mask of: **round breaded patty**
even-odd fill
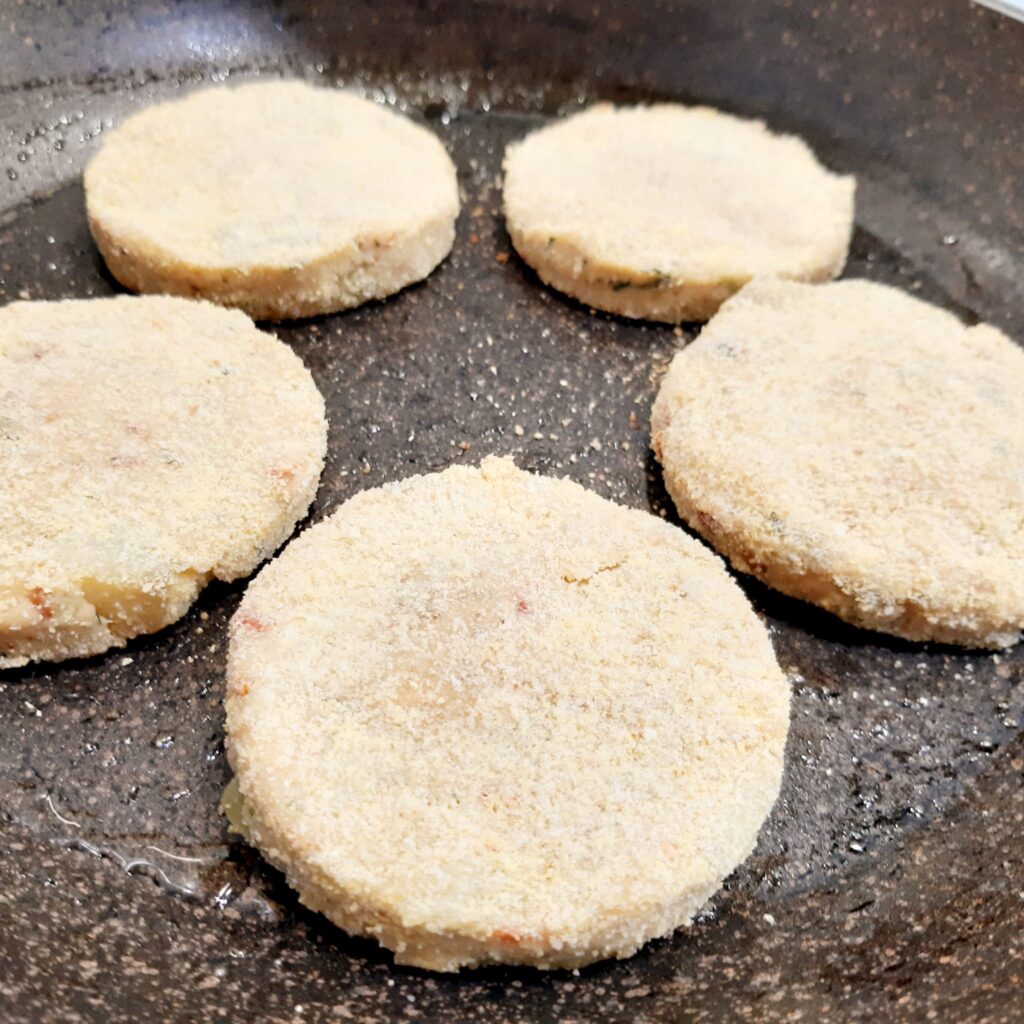
[[[200,297],[242,309],[255,318],[285,319],[339,310],[391,294],[427,276],[450,251],[459,206],[455,169],[439,139],[403,116],[346,92],[288,80],[209,89],[138,112],[109,134],[85,172],[87,211],[93,235],[114,277],[132,290]]]
[[[855,179],[829,173],[800,138],[772,134],[763,123],[731,116],[709,108],[662,104],[646,107],[617,108],[602,104],[535,132],[509,148],[505,158],[504,204],[507,226],[516,249],[547,284],[596,308],[627,316],[670,322],[708,319],[725,299],[753,277],[766,275],[816,282],[836,277],[845,263],[853,221]]]
[[[779,790],[788,720],[788,685],[777,666],[766,631],[716,556],[651,515],[618,507],[571,482],[533,476],[491,457],[479,469],[458,467],[362,493],[289,545],[251,584],[232,624],[226,705],[228,748],[242,801],[242,828],[310,906],[350,932],[375,937],[401,962],[438,970],[497,961],[563,968],[634,952],[644,941],[684,925],[750,851]]]
[[[258,330],[244,314],[182,299],[123,297],[77,301],[18,303],[0,309],[0,625],[0,667],[95,654],[178,620],[211,577],[228,580],[247,574],[288,536],[313,499],[323,463],[326,438],[324,404],[307,370],[288,347]]]
[[[695,342],[676,356],[654,406],[652,436],[669,491],[684,519],[741,569],[792,596],[814,602],[855,624],[905,637],[988,647],[1005,647],[1018,641],[1024,617],[1024,352],[991,326],[966,327],[954,316],[892,288],[861,280],[820,286],[754,281],[726,304]]]

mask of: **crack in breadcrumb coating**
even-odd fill
[[[108,134],[84,173],[88,217],[93,236],[115,278],[135,291],[199,297],[244,310],[256,319],[287,319],[340,310],[390,295],[428,275],[451,250],[459,204],[455,167],[437,136],[400,114],[344,91],[315,87],[296,81],[261,82],[234,87],[215,87],[138,112]]]
[[[12,304],[0,310],[0,514],[0,667],[95,654],[178,620],[210,578],[230,580],[247,574],[283,542],[313,501],[327,443],[324,404],[308,371],[289,348],[256,328],[242,313],[184,299],[127,297]]]
[[[507,461],[488,457],[479,468],[460,467],[363,492],[295,540],[252,581],[232,623],[226,704],[228,753],[237,777],[224,806],[252,843],[285,872],[304,903],[352,933],[375,937],[403,963],[444,971],[495,961],[567,968],[632,953],[645,942],[686,923],[750,851],[780,788],[790,695],[765,629],[719,560],[701,545],[650,514],[622,508],[569,481],[532,476]]]
[[[707,320],[722,302],[755,276],[771,276],[819,282],[836,277],[845,263],[853,225],[855,180],[826,171],[802,139],[770,132],[762,122],[738,118],[710,108],[667,104],[622,108],[602,104],[537,131],[509,147],[505,157],[504,208],[514,247],[547,284],[593,307],[631,317],[672,322]]]
[[[819,286],[767,281],[753,283],[728,302],[694,342],[675,357],[653,408],[652,443],[680,515],[737,566],[786,594],[816,603],[856,625],[908,638],[998,648],[1018,642],[1024,616],[1024,351],[991,325],[964,326],[955,316],[885,285],[855,280]]]

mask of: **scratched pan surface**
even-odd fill
[[[212,586],[180,624],[103,658],[0,675],[0,1019],[5,1021],[456,1020],[516,1021],[843,1020],[1020,1021],[1024,910],[1024,658],[894,643],[741,581],[766,621],[795,692],[784,792],[754,854],[691,930],[652,944],[631,960],[557,975],[497,969],[451,978],[396,967],[372,943],[351,940],[299,906],[278,875],[229,837],[215,807],[226,779],[221,708],[227,622],[244,586]],[[593,98],[703,100],[803,134],[832,166],[860,176],[858,223],[848,274],[899,284],[972,319],[988,319],[1024,341],[1024,156],[1024,29],[966,4],[666,4],[495,2],[448,6],[411,0],[315,5],[88,3],[58,6],[0,2],[0,300],[106,295],[116,290],[89,243],[79,173],[105,131],[132,110],[207,82],[286,73],[355,87],[406,109],[438,131],[458,162],[465,202],[453,255],[425,284],[353,313],[273,328],[303,357],[328,401],[331,447],[313,521],[362,488],[499,451],[542,473],[568,475],[618,501],[670,517],[659,473],[647,455],[648,410],[665,363],[692,333],[593,315],[543,288],[511,252],[498,211],[500,154],[508,140]]]

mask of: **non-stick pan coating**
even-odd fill
[[[648,450],[647,417],[661,371],[691,332],[594,315],[542,287],[512,252],[498,212],[502,147],[548,117],[597,98],[702,100],[804,135],[831,167],[859,175],[858,222],[848,274],[898,284],[971,320],[988,319],[1024,342],[1024,28],[959,1],[861,4],[603,2],[353,3],[3,3],[0,8],[0,300],[106,295],[115,290],[87,236],[79,173],[105,130],[131,110],[207,82],[283,73],[352,86],[406,107],[437,130],[458,162],[465,202],[452,257],[424,284],[356,312],[272,328],[302,356],[327,399],[331,431],[328,463],[312,520],[363,488],[498,451],[543,474],[565,474],[618,501],[674,518]],[[770,626],[780,661],[794,683],[793,721],[783,793],[755,852],[692,930],[652,944],[629,962],[598,964],[577,974],[490,969],[453,978],[398,968],[373,943],[351,940],[299,906],[279,876],[227,835],[216,805],[226,779],[221,710],[227,622],[245,585],[212,586],[179,625],[96,659],[0,675],[0,1019],[7,1021],[475,1020],[488,1021],[872,1020],[1017,1021],[1024,1019],[1024,689],[1024,651],[995,655],[900,643],[854,629],[742,579]]]

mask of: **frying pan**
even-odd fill
[[[1,2],[0,13],[0,300],[104,295],[116,291],[87,236],[79,173],[105,131],[133,110],[208,82],[287,74],[358,89],[430,123],[456,157],[465,201],[452,257],[427,281],[380,305],[271,328],[301,355],[328,401],[331,450],[312,521],[361,489],[497,451],[540,473],[568,475],[614,500],[674,518],[647,446],[648,408],[671,352],[696,333],[593,314],[544,288],[512,252],[500,216],[499,166],[504,145],[549,118],[596,99],[704,101],[803,135],[832,168],[859,175],[857,227],[847,274],[898,284],[971,320],[986,319],[1024,340],[1024,27],[960,1],[860,3],[479,0],[461,5],[415,0],[255,3]],[[631,960],[548,974],[495,968],[449,977],[396,967],[375,944],[350,938],[300,907],[277,873],[227,835],[216,804],[226,779],[221,709],[227,622],[245,585],[212,585],[180,624],[99,658],[0,675],[0,1017],[5,1021],[639,1021],[1024,1021],[1024,687],[1024,651],[992,654],[910,644],[859,631],[742,578],[740,582],[767,623],[795,696],[783,792],[754,852],[690,929],[649,945]]]

